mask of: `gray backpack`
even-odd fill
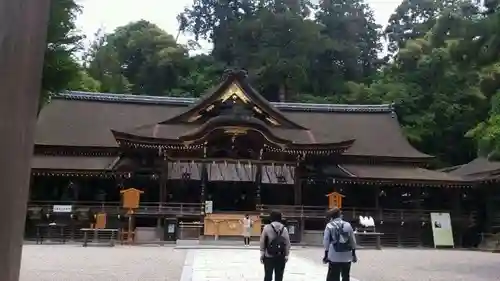
[[[336,253],[337,252],[348,252],[352,251],[352,248],[349,237],[350,233],[344,231],[344,222],[338,223],[331,222],[332,226],[330,229],[331,233],[330,237],[333,238],[331,242]]]

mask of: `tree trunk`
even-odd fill
[[[34,132],[41,81],[42,69],[50,0],[0,0],[0,170],[0,221],[2,225],[0,229],[0,281],[19,281],[19,274],[26,209],[26,203],[29,192],[30,170],[33,148]]]

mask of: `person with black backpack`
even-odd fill
[[[334,208],[328,212],[329,221],[325,228],[323,241],[325,252],[324,251],[323,263],[328,263],[329,266],[326,281],[350,281],[350,275],[351,263],[357,263],[356,248],[356,242],[353,229],[350,223],[342,219],[342,214],[340,208]]]
[[[261,261],[264,265],[264,270],[265,274],[264,281],[272,281],[273,273],[274,271],[274,281],[282,281],[284,273],[285,265],[288,260],[291,246],[288,230],[282,223],[282,215],[278,212],[271,212],[270,217],[270,223],[263,228],[260,240]]]

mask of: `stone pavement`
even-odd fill
[[[263,280],[263,269],[259,262],[259,251],[254,249],[187,249],[179,250],[169,246],[138,246],[92,247],[84,248],[80,245],[24,245],[20,281],[186,281],[235,280],[244,281]],[[358,250],[360,262],[353,266],[352,276],[365,281],[500,281],[500,254],[454,250],[410,249],[385,248],[381,251],[373,250]],[[318,281],[324,280],[326,266],[321,264],[322,248],[294,248],[286,270],[285,281],[303,280]]]
[[[263,280],[263,267],[259,260],[260,254],[259,250],[247,249],[199,249],[192,250],[188,253],[182,276],[181,281],[259,281]],[[324,280],[326,275],[327,267],[292,253],[286,267],[284,280],[289,281],[314,281]]]
[[[363,281],[481,281],[500,281],[500,254],[476,251],[458,250],[411,249],[389,248],[385,248],[382,250],[358,250],[359,262],[352,267],[352,275]],[[318,249],[312,248],[297,250],[296,254],[320,264],[320,257],[321,253]]]
[[[185,259],[186,251],[182,250],[176,250],[172,247],[152,246],[117,246],[112,248],[106,247],[90,247],[84,248],[79,244],[71,245],[27,245],[23,246],[23,252],[20,281],[179,281],[180,279]]]

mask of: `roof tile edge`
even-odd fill
[[[79,100],[127,103],[164,105],[183,105],[187,106],[193,104],[198,98],[173,97],[153,96],[122,94],[99,93],[75,91],[71,91],[55,95],[51,98],[56,99]],[[302,103],[278,102],[271,102],[272,105],[281,110],[288,111],[325,112],[354,112],[367,113],[365,112],[382,113],[386,112],[394,113],[394,104],[353,105],[347,104],[324,104]]]

